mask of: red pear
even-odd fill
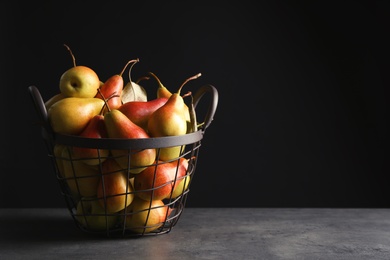
[[[104,115],[104,120],[109,138],[137,139],[144,138],[150,138],[147,132],[141,127],[137,125],[133,122],[123,113],[119,109],[114,109],[109,111]],[[146,167],[154,162],[156,157],[156,149],[140,149],[142,150],[134,149],[127,149],[125,150],[112,150],[111,152],[114,157],[117,161],[121,167],[127,169],[130,165],[129,171],[136,174],[142,171]]]
[[[98,92],[95,97],[104,100],[106,100],[107,104],[107,106],[111,109],[115,109],[122,105],[122,98],[121,100],[122,91],[124,87],[124,80],[122,75],[127,67],[130,63],[134,63],[140,61],[137,59],[133,60],[131,60],[127,62],[127,63],[120,73],[112,76],[102,84],[98,90]],[[108,112],[108,108],[105,108],[104,112]]]
[[[127,173],[124,171],[122,169],[114,159],[110,158],[103,162],[101,168],[102,172],[102,176],[97,187],[97,192],[96,192],[99,204],[110,213],[118,212],[128,206],[133,201],[134,197],[133,189],[132,185],[130,181],[127,177]]]
[[[168,162],[164,162],[160,161],[156,164],[148,167],[143,171],[134,177],[134,188],[136,196],[148,201],[153,200],[161,200],[167,198],[169,198],[174,189],[185,179],[187,172],[188,164],[188,160],[182,157],[174,161]]]
[[[85,163],[91,165],[97,165],[106,159],[109,154],[109,150],[103,149],[84,147],[76,147],[76,146],[72,148],[74,158],[81,159]],[[87,125],[79,135],[79,136],[87,138],[107,138],[108,136],[105,126],[104,119],[104,115],[98,114],[91,118]]]
[[[123,104],[117,109],[119,110],[127,116],[133,122],[147,131],[148,120],[151,114],[159,108],[164,104],[165,104],[168,99],[169,98],[160,97],[162,98],[156,98],[152,100],[146,101],[131,101]]]

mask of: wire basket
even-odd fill
[[[50,125],[46,108],[40,92],[36,86],[29,86],[29,92],[38,115],[42,131],[41,135],[46,145],[49,159],[54,168],[54,172],[69,211],[77,227],[85,232],[113,237],[135,237],[155,235],[169,233],[178,221],[184,209],[195,171],[202,141],[205,131],[213,119],[218,104],[218,93],[215,87],[211,85],[204,85],[194,94],[192,104],[193,112],[206,92],[210,97],[209,105],[203,121],[195,131],[184,135],[137,139],[95,138],[87,138],[79,136],[54,133]],[[152,164],[140,167],[131,165],[131,160],[140,152],[153,148],[156,155],[155,160]],[[181,148],[180,156],[171,160],[160,160],[160,154],[166,148]],[[97,152],[95,156],[83,158],[73,156],[74,149],[86,149]],[[122,151],[114,154],[113,151]]]

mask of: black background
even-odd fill
[[[7,8],[1,7],[1,113],[2,143],[1,148],[0,207],[65,207],[36,122],[37,117],[27,91],[28,85],[36,85],[45,100],[57,93],[59,76],[73,64],[69,54],[62,44],[68,44],[75,55],[77,64],[91,66],[103,81],[120,71],[129,59],[139,58],[140,62],[133,68],[132,77],[137,78],[153,70],[170,90],[175,90],[187,78],[200,72],[202,76],[186,86],[195,89],[205,84],[211,84],[218,89],[219,101],[214,119],[204,136],[197,169],[187,202],[189,207],[389,207],[389,115],[388,111],[389,87],[389,1],[270,1],[225,3],[170,1],[110,1],[105,3],[78,1],[39,1],[23,3],[12,1]],[[154,92],[155,85],[146,83],[147,91]]]

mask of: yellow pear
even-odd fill
[[[73,97],[90,98],[94,97],[97,93],[100,86],[100,80],[97,74],[94,70],[89,67],[80,65],[76,65],[75,58],[72,52],[68,46],[64,45],[70,53],[73,60],[73,66],[67,70],[61,75],[59,85],[60,92],[67,97]]]
[[[64,179],[68,186],[72,194],[77,198],[84,197],[96,196],[98,184],[101,178],[100,176],[99,166],[93,166],[86,164],[81,160],[72,160],[71,150],[67,148],[62,149],[62,165],[63,175]]]
[[[51,106],[48,111],[48,119],[51,126],[54,132],[56,133],[72,135],[76,135],[80,134],[87,125],[91,118],[92,118],[96,115],[100,114],[105,103],[104,100],[97,98],[93,98],[68,97],[58,101]]]
[[[110,214],[105,211],[98,202],[95,197],[85,197],[78,202],[76,210],[76,218],[79,223],[85,228],[89,230],[96,231],[105,231],[110,229],[114,227],[117,222],[119,218],[117,214]]]
[[[66,98],[66,97],[63,93],[60,93],[56,94],[50,98],[45,102],[45,106],[47,110],[55,103],[60,100],[64,98]]]
[[[167,199],[171,198],[174,199],[180,196],[181,195],[188,189],[191,177],[189,176],[191,175],[186,175],[179,183],[178,181],[178,185],[173,188],[172,194],[171,196],[169,195],[168,194]],[[179,178],[178,180],[180,180]]]
[[[200,73],[196,75],[187,79],[180,87],[177,92],[172,94],[169,98],[168,101],[154,112],[151,115],[148,121],[148,132],[152,137],[175,136],[183,135],[187,133],[187,128],[188,108],[185,103],[183,98],[180,93],[183,86],[190,80],[198,78],[201,74]],[[179,157],[184,150],[184,146],[176,146],[172,147],[162,148],[160,150],[159,159],[163,161],[167,161],[172,160]]]
[[[126,218],[125,227],[136,233],[149,233],[156,230],[162,226],[165,222],[169,213],[168,206],[161,200],[146,201],[140,198],[135,197],[132,203],[127,207],[126,212]]]

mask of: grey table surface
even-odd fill
[[[54,209],[6,209],[2,208],[0,212],[0,259],[113,259],[174,259],[237,259],[241,260],[256,259],[390,259],[390,209],[326,208],[186,208],[171,232],[155,236],[146,236],[138,238],[111,238],[92,235],[77,228],[67,209],[62,208]]]

